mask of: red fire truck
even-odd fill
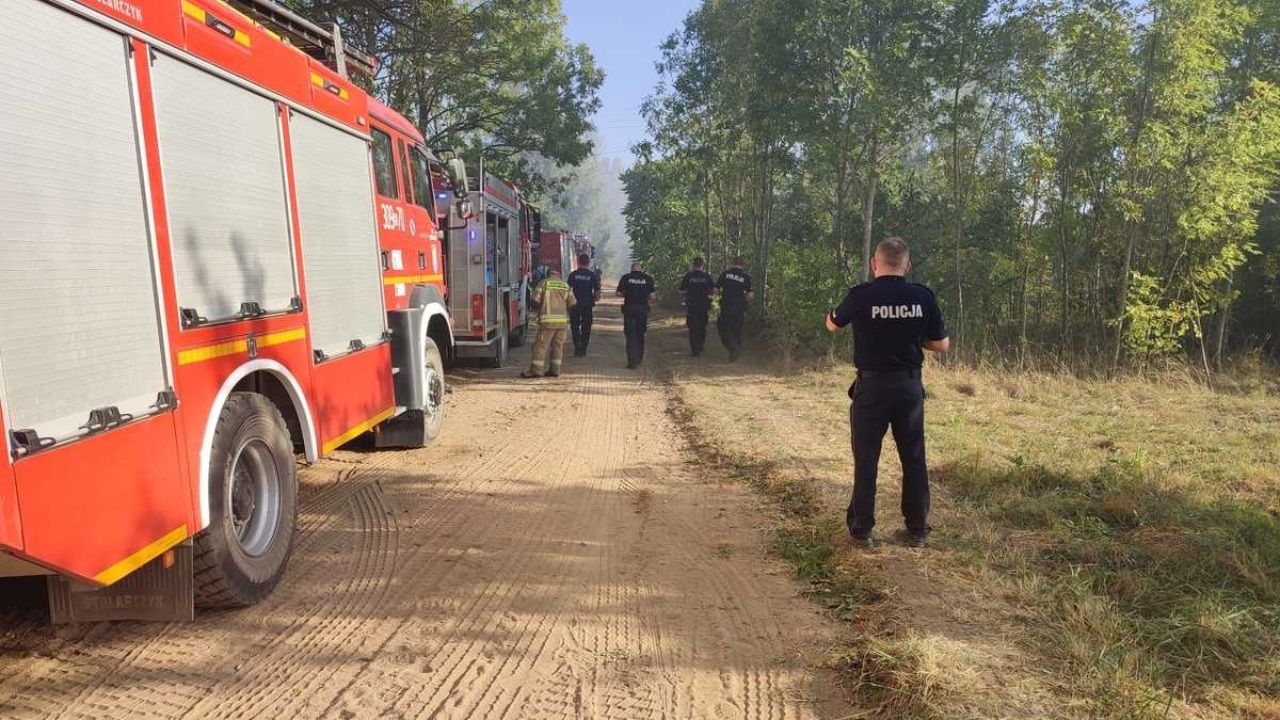
[[[0,575],[48,574],[54,620],[130,617],[191,617],[193,604],[223,607],[256,603],[277,585],[292,549],[297,503],[295,452],[311,462],[372,429],[381,445],[423,445],[441,429],[441,354],[451,347],[437,219],[459,214],[452,194],[433,195],[429,179],[442,173],[413,127],[390,109],[373,101],[339,71],[368,58],[345,51],[339,38],[265,0],[220,0],[25,0],[7,3],[0,31],[0,71],[6,78],[0,110],[0,428]],[[455,187],[465,187],[464,171],[454,162]]]
[[[583,254],[588,255],[591,259],[593,269],[598,269],[598,265],[596,261],[596,250],[592,241],[588,235],[582,234],[574,234],[573,243],[575,251],[575,266],[577,256]]]
[[[555,270],[561,273],[562,277],[567,277],[574,267],[573,255],[574,249],[571,233],[561,230],[544,230],[541,235],[541,240],[539,248],[539,260],[544,272],[551,270]]]
[[[553,269],[559,271],[564,278],[577,267],[577,255],[585,253],[595,260],[595,251],[589,236],[564,230],[544,230],[541,234],[541,243],[539,249],[539,257],[542,266],[549,270]]]
[[[459,358],[478,358],[497,368],[507,361],[509,347],[523,345],[528,327],[527,299],[532,269],[532,239],[541,232],[541,216],[537,208],[529,204],[516,187],[482,170],[472,181],[468,198],[468,214],[463,218],[464,226],[449,230],[447,256],[450,309],[458,324],[454,327],[456,353]]]

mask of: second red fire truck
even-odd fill
[[[447,257],[450,309],[455,320],[456,353],[459,358],[478,358],[496,367],[506,363],[509,347],[523,344],[528,328],[527,298],[533,267],[533,241],[541,232],[541,216],[537,208],[529,204],[516,187],[481,170],[471,183],[465,226],[448,231]]]
[[[541,234],[539,253],[540,264],[545,268],[559,271],[564,278],[577,267],[577,257],[581,254],[587,254],[592,260],[594,266],[595,250],[589,236],[564,230],[544,230]]]

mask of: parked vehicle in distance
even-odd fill
[[[448,285],[451,289],[450,310],[458,321],[454,329],[458,357],[480,359],[497,368],[507,361],[509,349],[525,343],[529,318],[527,298],[533,271],[533,240],[541,231],[541,214],[514,185],[483,171],[472,179],[468,197],[469,211],[462,227],[447,231]]]

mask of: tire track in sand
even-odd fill
[[[733,718],[797,720],[814,716],[804,701],[806,666],[791,649],[804,642],[791,630],[801,612],[812,625],[812,611],[787,582],[761,570],[761,540],[744,517],[757,511],[746,493],[699,480],[666,413],[666,386],[646,374],[621,370],[622,345],[615,311],[604,308],[590,359],[571,361],[561,380],[521,383],[512,368],[467,379],[450,401],[450,427],[435,447],[407,452],[344,451],[301,472],[299,531],[292,565],[276,594],[255,609],[202,614],[193,625],[106,624],[84,634],[10,629],[0,653],[0,716],[101,718],[150,717],[529,718]],[[718,542],[738,548],[731,557],[717,555]]]

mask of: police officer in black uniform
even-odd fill
[[[601,297],[601,277],[590,269],[591,256],[584,252],[577,256],[578,268],[571,272],[567,280],[575,296],[576,304],[569,312],[570,328],[575,350],[575,356],[580,357],[585,356],[590,339],[593,322],[593,306]]]
[[[684,275],[679,284],[679,290],[685,293],[686,323],[688,329],[691,354],[695,357],[702,355],[704,349],[711,295],[715,293],[715,280],[704,270],[705,262],[700,256],[692,261],[692,269]]]
[[[911,266],[908,246],[901,238],[888,238],[880,243],[870,265],[876,279],[851,288],[839,307],[827,314],[826,325],[831,332],[852,325],[857,381],[849,388],[851,433],[855,470],[853,496],[847,512],[847,526],[856,546],[870,547],[875,511],[877,470],[884,434],[891,426],[903,471],[901,506],[910,546],[923,547],[928,535],[929,492],[924,435],[924,393],[921,379],[924,351],[945,352],[949,349],[948,333],[933,291],[926,286],[905,281]]]
[[[645,346],[645,337],[650,304],[656,292],[656,284],[653,277],[644,272],[639,261],[632,263],[631,271],[621,277],[615,294],[624,297],[622,310],[628,362],[628,369],[638,368],[643,359]]]
[[[753,295],[751,276],[744,269],[744,260],[739,257],[734,259],[731,268],[722,273],[716,284],[716,288],[721,292],[721,306],[717,324],[721,340],[729,354],[730,361],[735,362],[740,355],[742,347],[741,336],[747,306]]]

